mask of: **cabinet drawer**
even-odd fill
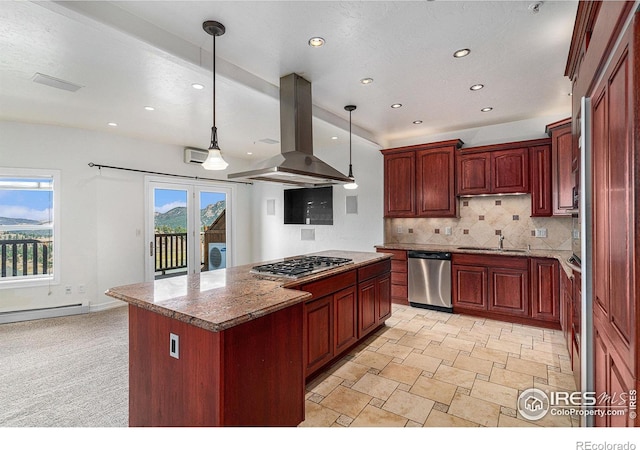
[[[317,281],[304,284],[299,287],[300,290],[308,292],[312,294],[314,299],[316,299],[333,293],[339,290],[352,285],[356,284],[356,270],[350,270],[350,271],[342,273]]]
[[[405,285],[405,287],[408,283],[408,278],[407,273],[403,273],[391,272],[391,282],[394,284],[401,285]]]
[[[405,261],[400,261],[392,260],[391,263],[391,270],[392,272],[403,273],[407,274],[407,262]]]
[[[528,270],[528,258],[524,257],[507,256],[488,254],[468,254],[454,253],[452,256],[452,264],[458,264],[493,267],[500,267],[525,270]]]
[[[358,279],[360,282],[383,274],[391,271],[391,262],[390,258],[385,260],[362,267],[358,269]]]
[[[387,253],[392,255],[392,258],[391,256],[392,261],[406,261],[407,259],[407,252],[404,250],[381,249],[376,249],[378,253]]]

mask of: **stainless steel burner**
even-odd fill
[[[297,278],[341,266],[347,264],[352,263],[352,259],[318,256],[304,256],[306,257],[293,258],[279,262],[255,266],[251,269],[251,273],[290,278]]]

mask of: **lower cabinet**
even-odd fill
[[[392,249],[378,248],[376,252],[383,253],[388,253],[392,255],[391,260],[391,302],[398,304],[409,305],[408,296],[408,276],[407,251]]]
[[[455,312],[473,314],[504,320],[517,317],[516,321],[559,328],[559,299],[558,262],[551,259],[479,254],[454,254],[452,258],[452,302]]]
[[[391,287],[390,262],[387,260],[358,271],[358,296],[359,304],[358,337],[363,337],[375,329],[391,316]]]
[[[390,259],[298,286],[295,288],[312,293],[313,298],[305,303],[303,326],[304,343],[303,347],[304,355],[305,378],[308,378],[334,361],[361,339],[383,324],[391,314],[391,290]]]

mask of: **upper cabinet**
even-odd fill
[[[530,193],[530,154],[534,146],[549,145],[549,139],[524,141],[461,149],[458,153],[457,160],[457,195],[499,194],[510,193]]]
[[[571,117],[546,126],[547,134],[551,137],[552,185],[552,199],[553,215],[571,215],[573,208],[573,190],[575,183],[575,178],[573,172],[573,142],[571,130]]]
[[[384,160],[384,217],[457,217],[457,203],[455,189],[455,151],[464,144],[459,140],[452,140],[427,144],[383,150]]]

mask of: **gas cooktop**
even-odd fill
[[[320,256],[304,256],[285,260],[280,262],[261,265],[253,267],[250,272],[256,274],[290,278],[298,278],[347,264],[352,263],[352,259]]]

